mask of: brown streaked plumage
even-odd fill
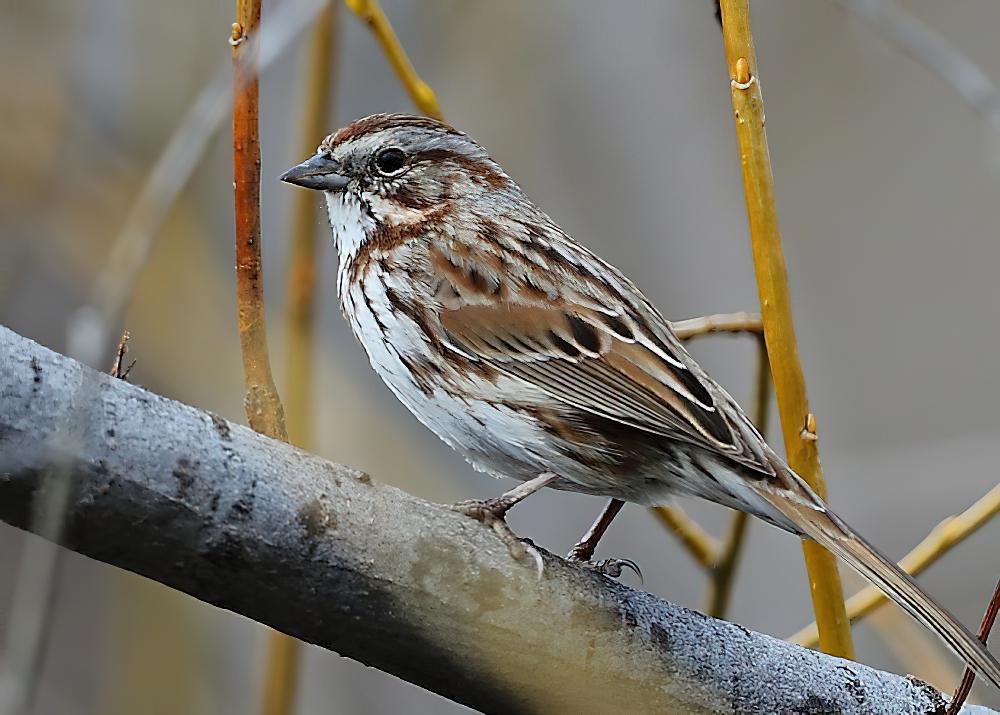
[[[1000,664],[977,639],[910,578],[851,529],[770,449],[733,399],[687,353],[663,317],[622,273],[578,244],[532,203],[477,142],[436,120],[402,115],[375,115],[353,123],[324,140],[317,154],[281,178],[325,193],[331,226],[341,257],[338,285],[345,314],[379,376],[416,417],[483,472],[522,480],[523,484],[495,500],[463,504],[462,509],[510,536],[501,519],[509,507],[544,485],[655,506],[677,495],[699,496],[749,513],[828,548],[884,590],[886,594],[941,637],[965,661],[1000,688]]]

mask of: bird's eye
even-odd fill
[[[392,175],[398,172],[404,167],[406,160],[406,156],[404,152],[397,148],[388,148],[379,152],[375,158],[375,164],[380,173],[387,175]]]

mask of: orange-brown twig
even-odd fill
[[[238,321],[246,390],[244,407],[250,426],[255,430],[277,439],[287,440],[283,409],[272,377],[268,355],[265,325],[260,234],[260,151],[258,121],[258,83],[254,62],[242,62],[241,55],[248,39],[260,24],[261,0],[237,0],[236,22],[232,26],[231,40],[234,70],[233,143],[235,210],[235,242]]]
[[[985,644],[1000,611],[1000,579],[998,581],[981,623],[977,636]],[[975,671],[966,666],[962,679],[955,693],[948,710],[948,715],[957,715],[960,711],[971,690],[975,677]]]
[[[737,136],[739,144],[752,249],[764,330],[789,465],[821,495],[825,493],[816,440],[794,333],[784,259],[776,217],[773,180],[764,125],[764,114],[755,52],[752,41],[747,0],[720,0],[723,33]],[[813,542],[803,542],[814,611],[819,625],[820,645],[826,652],[844,657],[853,657],[853,645],[843,600],[843,590],[834,556]]]
[[[128,330],[124,330],[116,351],[116,355],[109,373],[112,377],[127,380],[129,373],[137,361],[133,359],[129,365],[123,368],[128,349],[127,345],[130,338],[130,334]]]
[[[254,430],[276,439],[287,441],[284,411],[271,373],[265,326],[260,225],[260,151],[258,117],[258,81],[255,62],[242,56],[248,47],[247,41],[259,27],[261,13],[261,0],[237,0],[231,38],[234,79],[232,118],[235,209],[235,244],[238,323],[245,381],[244,407],[249,424]],[[261,711],[267,715],[280,715],[291,712],[293,704],[295,658],[287,653],[295,647],[283,636],[278,634],[270,639],[275,652],[269,655]]]

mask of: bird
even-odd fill
[[[480,472],[521,482],[494,499],[462,502],[456,508],[492,526],[513,547],[520,543],[503,520],[511,506],[545,487],[610,498],[608,522],[623,502],[657,507],[679,496],[698,497],[748,513],[797,536],[817,542],[848,563],[943,640],[967,664],[1000,689],[1000,663],[978,639],[909,576],[852,528],[769,446],[738,404],[685,350],[668,321],[623,273],[577,242],[536,205],[476,140],[442,121],[408,114],[377,114],[356,120],[323,139],[314,155],[283,173],[281,181],[322,192],[339,260],[337,282],[342,311],[379,377],[411,413]]]

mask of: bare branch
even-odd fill
[[[910,13],[905,7],[893,0],[835,0],[843,7],[866,22],[887,41],[943,80],[975,111],[988,121],[994,129],[1000,130],[1000,92],[986,73],[960,48],[949,42],[945,37]]]
[[[739,333],[762,334],[763,330],[760,315],[746,312],[739,312],[726,314],[713,314],[672,322],[671,326],[680,340],[687,340],[706,335],[720,333]]]
[[[538,580],[532,563],[514,561],[492,531],[471,520],[212,415],[94,371],[0,327],[0,519],[24,529],[32,523],[30,511],[45,473],[58,460],[72,495],[62,544],[90,557],[125,568],[380,669],[484,712],[752,712],[931,713],[944,706],[943,695],[925,684],[810,651],[676,606],[545,554],[545,574]],[[87,427],[63,454],[54,454],[48,439],[68,416]],[[82,382],[93,383],[95,399],[81,404],[70,399]],[[966,713],[991,711],[968,707]]]

